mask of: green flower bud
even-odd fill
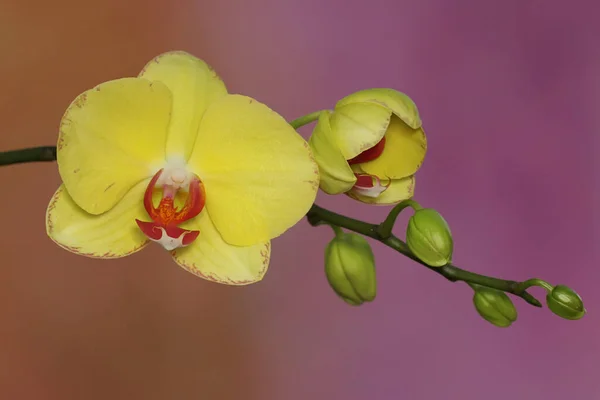
[[[483,287],[478,287],[475,291],[473,299],[473,302],[479,315],[487,321],[498,327],[509,327],[517,318],[517,312],[514,305],[508,296],[503,292],[494,289]]]
[[[353,305],[360,305],[364,302],[374,300],[376,293],[376,280],[374,256],[370,246],[363,236],[357,234],[339,232],[336,236],[327,246],[325,252],[325,272],[329,283],[333,290],[347,303]]]
[[[453,241],[450,230],[448,225],[441,215],[433,209],[427,208],[415,210],[414,215],[410,218],[407,229],[406,238],[407,244],[411,251],[422,261],[426,264],[433,267],[440,267],[448,264],[451,260],[453,252]]]
[[[574,291],[568,287],[563,285],[557,285],[546,296],[547,307],[555,314],[563,318],[570,320],[577,320],[581,318],[585,315],[586,311],[584,307],[583,302],[579,295]]]

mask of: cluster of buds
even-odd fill
[[[406,229],[406,243],[412,255],[431,268],[441,268],[452,263],[454,244],[448,223],[436,210],[422,207],[412,200],[415,186],[415,174],[423,162],[428,147],[421,120],[415,104],[407,95],[390,89],[370,89],[357,92],[340,100],[331,111],[322,112],[310,138],[309,143],[319,167],[321,189],[328,194],[344,194],[363,203],[383,205],[398,205],[397,213],[390,213],[392,226],[398,213],[409,204],[414,210]],[[377,285],[373,252],[367,240],[359,234],[342,232],[339,227],[333,226],[336,235],[327,246],[325,253],[325,271],[328,282],[336,294],[347,303],[356,306],[375,300]],[[478,314],[485,320],[498,327],[508,327],[517,320],[516,307],[505,292],[479,285],[470,284],[474,291],[473,303]],[[555,314],[570,320],[582,318],[585,312],[581,298],[571,289],[562,285],[554,286],[542,283],[548,292],[546,299],[547,306]],[[383,232],[391,233],[391,226],[380,225]]]
[[[498,327],[507,327],[517,320],[517,312],[514,305],[506,293],[493,289],[476,285],[472,285],[474,291],[473,302],[477,311],[482,318],[494,325]],[[535,279],[537,286],[541,286],[547,290],[546,303],[548,307],[553,313],[562,318],[570,320],[577,320],[582,318],[586,312],[582,301],[579,295],[574,291],[568,287],[563,285],[557,285],[553,287],[546,282]]]

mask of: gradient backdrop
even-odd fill
[[[454,284],[375,243],[380,289],[376,302],[356,309],[347,306],[332,294],[323,275],[323,248],[332,235],[328,228],[310,228],[304,221],[274,243],[271,269],[262,283],[242,289],[205,282],[176,267],[162,250],[154,246],[125,260],[111,261],[89,260],[61,250],[45,236],[44,219],[46,204],[60,182],[55,164],[32,164],[1,168],[0,353],[0,399],[245,399],[305,400],[405,399],[410,400],[599,399],[600,312],[599,217],[594,208],[599,202],[600,53],[598,49],[597,3],[550,0],[459,1],[239,0],[165,2],[141,0],[89,2],[72,0],[4,0],[0,6],[1,149],[55,144],[60,116],[75,95],[103,81],[137,73],[146,62],[159,53],[173,49],[184,49],[210,62],[233,91],[255,96],[290,119],[333,104],[338,98],[365,87],[392,87],[408,93],[418,104],[431,147],[417,181],[417,200],[442,212],[451,225],[456,243],[455,263],[478,272],[516,279],[539,277],[574,287],[583,296],[590,315],[571,323],[517,300],[520,320],[510,329],[497,329],[479,318],[471,305],[471,290],[463,284]],[[388,210],[360,205],[345,198],[320,195],[319,204],[375,222]]]

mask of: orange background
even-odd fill
[[[255,374],[251,354],[255,351],[243,328],[249,313],[231,306],[243,301],[243,292],[208,284],[199,286],[197,281],[168,262],[165,252],[152,246],[136,256],[110,263],[76,257],[60,249],[45,237],[44,214],[49,197],[59,184],[59,176],[54,165],[32,164],[0,168],[0,181],[3,185],[2,217],[10,232],[5,231],[0,272],[0,314],[3,320],[0,332],[0,397],[7,399],[113,399],[122,398],[157,399],[186,398],[191,393],[201,391],[203,398],[254,398]],[[177,45],[214,62],[219,59],[202,28],[205,17],[183,27],[186,14],[173,3],[133,0],[96,2],[61,0],[49,2],[4,1],[0,7],[0,74],[3,78],[0,111],[3,126],[0,141],[2,149],[55,144],[57,124],[66,105],[80,92],[100,82],[136,73],[154,56]]]

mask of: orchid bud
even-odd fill
[[[546,300],[548,308],[555,314],[565,319],[572,320],[576,320],[580,319],[585,315],[586,311],[584,307],[583,302],[579,295],[574,291],[568,287],[563,285],[556,285],[547,295]]]
[[[517,318],[517,312],[514,305],[508,296],[504,292],[485,287],[478,287],[475,291],[473,298],[473,302],[479,315],[487,321],[498,327],[509,327]]]
[[[353,305],[360,305],[364,302],[373,301],[376,296],[376,279],[374,257],[371,247],[363,236],[353,233],[344,233],[340,232],[328,244],[325,251],[325,271],[329,284],[336,293],[340,297],[347,303]]]
[[[436,210],[429,208],[424,208],[415,211],[408,224],[406,236],[407,245],[413,253],[417,257],[426,264],[432,267],[440,267],[448,264],[451,260],[453,252],[453,241],[448,224]]]
[[[415,175],[423,163],[427,150],[427,141],[418,110],[412,99],[403,93],[392,89],[374,88],[359,91],[349,95],[338,101],[333,110],[322,112],[310,138],[309,143],[318,164],[321,178],[319,187],[328,194],[345,194],[354,199],[367,204],[391,205],[412,197],[415,189]]]

